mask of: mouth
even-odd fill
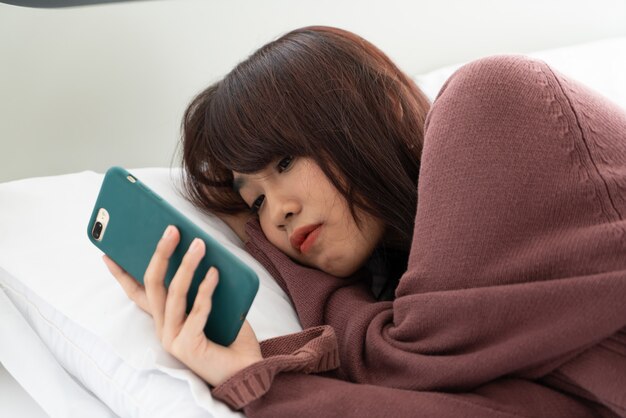
[[[320,226],[307,235],[306,239],[303,242],[300,247],[300,251],[304,254],[308,253],[311,248],[314,244],[321,231],[321,224]]]
[[[319,235],[322,224],[312,224],[296,229],[290,238],[290,242],[293,248],[300,252],[305,253],[309,251],[312,246]]]

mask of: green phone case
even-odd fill
[[[187,314],[191,310],[200,284],[211,266],[215,266],[219,272],[219,282],[212,299],[212,308],[204,329],[205,336],[212,341],[225,346],[230,345],[237,336],[259,287],[259,281],[255,272],[219,243],[125,169],[117,166],[110,168],[106,173],[88,225],[87,233],[90,241],[100,249],[142,284],[144,275],[158,243],[167,225],[175,225],[179,230],[181,239],[170,260],[164,283],[168,287],[193,239],[197,237],[202,238],[206,245],[206,253],[195,272],[187,297]],[[102,207],[108,212],[108,223],[99,241],[94,236],[98,213]]]

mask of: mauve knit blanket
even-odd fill
[[[295,263],[266,240],[257,220],[248,221],[246,249],[266,267],[291,298],[305,331],[261,342],[264,360],[245,369],[212,390],[214,396],[251,417],[559,417],[626,416],[626,111],[602,96],[539,61],[516,55],[499,55],[476,60],[460,68],[445,83],[427,115],[412,245],[407,269],[397,287],[394,301],[375,301],[368,286],[365,268],[344,279]]]

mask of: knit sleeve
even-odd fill
[[[281,372],[318,373],[335,369],[339,366],[339,361],[335,336],[332,329],[326,325],[307,329],[301,332],[265,340],[260,343],[263,360],[247,367],[213,389],[211,394],[216,398],[226,403],[234,409],[239,409],[262,396],[268,391],[274,379],[275,375]]]
[[[375,301],[364,283],[362,270],[347,280],[295,263],[266,240],[257,220],[248,222],[249,248],[289,293],[304,327],[331,325],[336,333],[340,360],[339,377],[349,381],[407,390],[465,391],[507,376],[535,379],[549,374],[626,326],[626,223],[626,172],[622,169],[626,164],[626,114],[617,106],[578,83],[552,70],[543,62],[518,56],[494,56],[468,63],[449,78],[436,99],[427,118],[418,190],[418,202],[408,267],[400,281],[393,302]]]

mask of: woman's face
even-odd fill
[[[261,227],[268,240],[287,255],[304,265],[316,268],[338,277],[346,277],[358,270],[365,262],[383,236],[384,227],[382,221],[356,209],[363,221],[363,231],[359,230],[349,210],[347,202],[329,180],[314,160],[304,157],[284,157],[275,161],[263,170],[253,174],[245,174],[233,172],[235,188],[250,208],[257,209]],[[299,228],[313,226],[304,230],[298,241],[296,237]],[[316,225],[322,225],[312,233],[306,233]]]

